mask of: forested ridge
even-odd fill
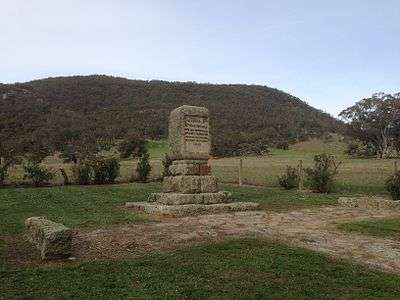
[[[168,117],[171,110],[184,104],[207,107],[210,111],[214,155],[236,155],[246,152],[261,152],[269,147],[284,143],[290,143],[331,132],[336,132],[341,129],[342,123],[329,115],[310,106],[301,100],[282,91],[264,86],[252,85],[201,84],[189,82],[141,81],[100,75],[87,76],[60,77],[13,84],[0,84],[0,134],[4,143],[9,139],[29,139],[33,148],[37,139],[46,139],[49,145],[64,143],[70,139],[89,134],[106,138],[119,139],[132,132],[143,135],[147,138],[155,139],[168,137]]]

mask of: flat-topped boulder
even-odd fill
[[[340,197],[337,202],[342,206],[352,208],[356,208],[376,210],[400,210],[400,201],[396,201],[381,197],[372,197],[365,196],[361,197]]]
[[[34,244],[41,254],[41,259],[63,258],[71,256],[72,246],[72,230],[62,224],[54,222],[43,217],[32,217],[25,220],[26,233],[29,241]]]

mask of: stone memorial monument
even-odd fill
[[[208,164],[208,160],[210,156],[211,144],[209,122],[209,113],[207,109],[203,107],[197,107],[184,105],[172,111],[170,115],[169,126],[169,154],[173,162],[169,169],[171,175],[163,179],[163,193],[154,193],[150,195],[147,202],[128,202],[125,206],[148,213],[157,213],[165,215],[180,216],[207,213],[211,213],[257,209],[259,205],[257,203],[245,202],[231,202],[231,193],[223,191],[218,191],[218,185],[217,178],[211,176],[211,170]]]

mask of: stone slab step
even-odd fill
[[[150,194],[148,198],[148,202],[155,202],[166,205],[173,205],[196,204],[211,204],[226,203],[231,202],[231,193],[226,191],[218,191],[220,192],[210,193],[189,194],[173,193],[154,193]]]
[[[153,214],[174,217],[180,217],[197,215],[206,214],[213,214],[231,212],[254,210],[259,210],[259,203],[249,202],[242,202],[224,203],[204,205],[205,204],[196,204],[174,205],[166,205],[157,203],[141,202],[127,202],[126,205],[127,208],[131,208],[136,211],[149,214]]]

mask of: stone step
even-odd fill
[[[221,191],[220,192],[212,193],[191,194],[171,193],[154,193],[150,194],[148,198],[148,202],[155,202],[166,205],[173,205],[196,204],[209,204],[226,203],[231,202],[231,192]]]
[[[197,215],[206,214],[212,214],[243,211],[254,210],[259,210],[259,204],[251,202],[240,202],[224,203],[204,205],[205,204],[196,204],[174,205],[166,205],[157,203],[141,202],[127,202],[126,207],[138,212],[149,214],[153,214],[172,217],[180,217]]]

